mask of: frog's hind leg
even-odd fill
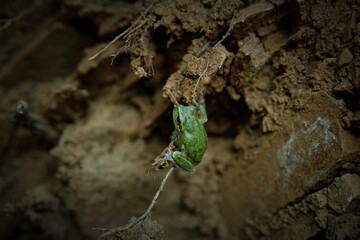
[[[188,161],[186,156],[184,153],[177,151],[176,150],[173,154],[173,157],[175,161],[173,162],[175,166],[186,172],[191,174],[195,172],[195,169],[193,165],[190,161]]]
[[[178,168],[186,172],[191,174],[195,172],[195,169],[193,165],[187,159],[185,154],[181,152],[177,151],[174,151],[174,152],[169,148],[167,148],[164,153],[163,152],[160,156],[160,159],[164,161],[169,161],[175,165]]]

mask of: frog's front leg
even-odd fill
[[[208,118],[207,119],[207,114],[205,106],[205,100],[203,92],[201,92],[199,103],[194,99],[193,100],[196,107],[196,108],[200,110],[200,115],[201,115],[199,119],[198,117],[199,123],[200,121],[203,125],[203,123],[207,122]]]
[[[183,145],[181,139],[181,137],[178,131],[174,130],[171,135],[171,137],[170,137],[173,142],[174,142],[175,146],[179,149],[183,149]]]

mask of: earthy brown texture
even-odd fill
[[[169,145],[173,124],[171,111],[174,101],[190,106],[204,92],[209,120],[205,125],[208,135],[208,148],[195,174],[190,175],[176,169],[168,181],[149,219],[126,231],[112,235],[112,239],[360,239],[360,225],[360,2],[355,0],[341,1],[294,1],[185,0],[123,1],[72,0],[60,1],[42,0],[26,1],[7,1],[0,9],[0,95],[0,177],[0,235],[2,239],[97,239],[105,230],[126,224],[134,216],[140,216],[148,207],[166,171],[152,168],[152,161]],[[88,60],[117,36],[117,40],[92,60]]]

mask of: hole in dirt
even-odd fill
[[[343,100],[345,103],[347,108],[352,111],[356,111],[360,109],[359,103],[359,99],[353,91],[347,91],[333,90],[332,93],[332,95],[334,98]]]
[[[222,93],[205,97],[206,107],[207,112],[208,122],[204,125],[208,135],[228,137],[233,137],[238,134],[239,130],[247,126],[250,119],[251,113],[243,99],[238,100],[240,101],[235,101],[229,97],[228,93]],[[173,119],[172,115],[173,107],[172,104],[157,121],[153,131],[154,134],[161,138],[161,139],[165,144],[169,142],[170,136],[174,129]]]
[[[239,47],[238,45],[238,41],[235,41],[237,40],[230,37],[227,37],[222,43],[223,46],[230,52],[235,53],[237,52]],[[225,34],[226,34],[226,32],[222,33]],[[221,36],[223,36],[222,34]]]
[[[93,24],[93,22],[88,19],[84,18],[82,18],[74,17],[69,20],[68,23],[70,25],[77,29],[80,33],[84,34],[92,38],[92,39],[96,39],[97,37],[97,30]]]
[[[243,2],[245,6],[249,6],[250,2],[251,1],[245,0],[243,0]]]
[[[290,49],[297,49],[298,47],[298,43],[294,41],[289,41],[287,45],[287,48]]]
[[[163,46],[167,44],[166,43],[170,40],[170,34],[169,36],[167,28],[163,26],[159,26],[152,34],[151,38],[152,40],[153,41],[157,43],[156,46],[158,46],[165,47]]]
[[[306,240],[321,240],[326,239],[326,231],[324,230],[320,231],[316,234],[316,235],[309,238]]]
[[[168,28],[161,26],[154,30],[151,34],[152,43],[151,41],[152,48],[156,46],[154,49],[156,52],[153,64],[154,70],[153,76],[146,81],[146,85],[156,90],[162,87],[171,74],[175,73],[178,69],[183,57],[187,52],[190,45],[192,41],[195,37],[194,35],[184,35],[184,38],[180,40],[177,40],[169,46],[168,45],[169,40],[171,39],[171,35],[168,32]]]
[[[246,125],[247,125],[250,119],[251,113],[248,107],[243,98],[238,101],[233,100],[225,91],[221,93],[207,98],[206,107],[208,115],[208,122],[205,124],[208,134],[225,136],[229,137],[233,137]]]
[[[294,33],[298,30],[301,25],[301,17],[299,4],[298,2],[294,0],[290,0],[289,2],[288,0],[288,15],[287,15],[281,20],[280,24],[280,28],[284,29],[290,35]]]

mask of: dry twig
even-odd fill
[[[144,20],[144,18],[152,7],[154,2],[153,2],[135,22],[127,29],[123,32],[117,36],[109,43],[103,48],[94,55],[87,60],[92,60],[94,59],[102,53],[106,51],[109,47],[121,38],[126,39],[126,41],[127,45],[133,35],[142,27],[148,22],[148,19],[146,17]],[[137,24],[135,24],[141,20],[142,19],[143,19],[141,23]]]
[[[175,166],[171,167],[162,181],[162,182],[151,203],[145,213],[141,216],[131,221],[127,224],[123,226],[116,228],[111,229],[105,233],[100,236],[99,239],[100,240],[108,239],[108,237],[109,237],[119,232],[120,232],[124,231],[133,227],[140,222],[146,219],[151,213],[151,211],[153,208],[160,193],[162,192],[166,182],[171,173],[175,168]]]

